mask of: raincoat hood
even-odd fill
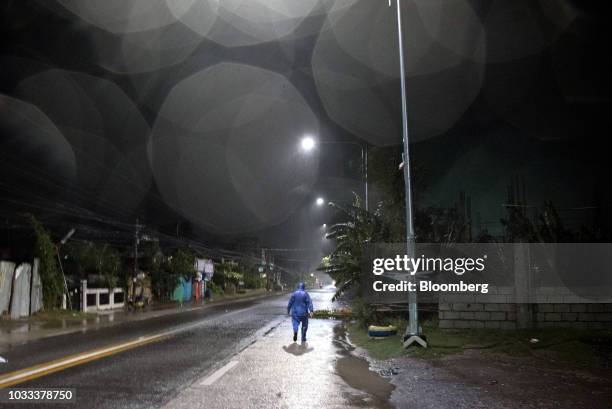
[[[307,317],[308,313],[314,311],[313,303],[309,295],[305,290],[305,286],[304,283],[299,283],[298,288],[291,296],[287,306],[287,313],[292,315],[294,317]]]

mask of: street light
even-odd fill
[[[403,166],[405,189],[406,213],[406,244],[407,256],[412,258],[415,254],[415,234],[413,222],[413,214],[411,184],[408,123],[406,87],[405,68],[403,44],[403,35],[401,11],[401,1],[397,0],[397,21],[400,75],[402,112]],[[409,311],[408,324],[403,339],[403,345],[406,348],[415,343],[427,348],[427,343],[419,330],[418,323],[417,297],[415,291],[409,291],[408,296]],[[408,281],[415,283],[417,278],[411,274]],[[389,8],[393,1],[389,0]]]
[[[301,147],[303,151],[308,152],[315,148],[316,143],[315,141],[312,137],[308,136],[301,139]]]
[[[60,244],[62,245],[66,244],[68,240],[72,237],[76,230],[73,228],[61,239]]]
[[[368,153],[367,146],[360,143],[349,141],[321,141],[317,143],[324,144],[342,144],[355,145],[360,146],[363,165],[364,191],[365,206],[365,210],[368,211],[369,209],[368,190],[368,171],[367,167],[368,163]],[[313,150],[317,144],[314,138],[307,136],[301,139],[301,149],[305,152],[309,152]]]
[[[318,206],[322,206],[324,203],[324,199],[321,197],[320,197],[316,199],[316,205]]]
[[[324,228],[328,227],[327,226],[327,224],[325,223],[321,226]]]
[[[61,259],[60,252],[60,246],[65,245],[68,241],[74,234],[76,230],[73,227],[60,241],[56,246],[56,254],[63,279],[64,283],[65,296],[67,299],[70,310],[72,310],[72,305],[69,291]]]

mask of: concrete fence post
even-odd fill
[[[83,312],[87,312],[87,280],[81,280],[81,311]]]

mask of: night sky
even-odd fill
[[[82,237],[96,237],[113,222],[126,238],[136,217],[147,226],[169,236],[178,233],[214,247],[246,237],[258,237],[264,246],[312,249],[313,261],[325,248],[320,227],[330,212],[313,206],[314,199],[350,200],[352,190],[360,192],[360,149],[352,144],[321,144],[309,155],[299,152],[299,139],[310,134],[320,141],[358,142],[374,147],[401,143],[401,120],[395,12],[385,0],[289,1],[281,11],[281,2],[252,1],[249,6],[234,0],[215,11],[207,1],[106,2],[106,9],[93,1],[5,1],[0,7],[2,18],[0,56],[1,213],[8,226],[24,210],[37,214],[58,233],[76,220],[91,227]],[[609,10],[599,2],[560,0],[436,1],[404,1],[408,104],[413,160],[423,169],[426,189],[418,194],[420,206],[452,207],[462,191],[472,198],[472,212],[493,235],[500,233],[507,188],[513,177],[524,177],[527,203],[536,207],[551,199],[569,225],[594,222],[612,225],[610,214],[608,127],[612,101]]]

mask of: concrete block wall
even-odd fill
[[[605,294],[611,294],[609,289],[597,289],[598,295],[583,296],[589,291],[580,291],[581,297],[563,288],[543,287],[534,291],[529,296],[533,326],[538,328],[559,327],[584,328],[612,328],[612,300],[607,299]],[[440,328],[476,328],[517,329],[517,305],[513,287],[489,287],[488,294],[441,293],[439,297],[439,311],[438,315]]]
[[[439,324],[440,328],[479,328],[512,329],[516,328],[516,306],[514,303],[514,291],[512,287],[489,287],[489,292],[486,294],[444,293],[440,294],[439,300]]]
[[[558,327],[585,328],[601,329],[604,328],[612,328],[612,303],[582,303],[570,304],[551,303],[547,304],[536,304],[534,307],[534,318],[535,326],[539,328]]]
[[[536,304],[594,304],[612,304],[612,288],[603,286],[601,287],[587,287],[577,288],[573,290],[566,287],[537,287],[529,296],[529,302]]]

